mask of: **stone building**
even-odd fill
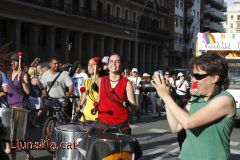
[[[123,64],[125,68],[138,67],[141,72],[151,72],[164,66],[175,65],[171,63],[173,58],[168,56],[169,42],[171,41],[169,25],[169,1],[165,0],[70,0],[0,0],[0,44],[11,43],[12,50],[22,50],[29,61],[38,55],[44,62],[52,56],[59,56],[64,63],[79,60],[86,65],[90,57],[96,55],[100,56],[109,55],[113,52],[118,52],[123,58]]]

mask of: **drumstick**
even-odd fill
[[[21,62],[23,53],[20,51],[16,54],[18,54],[19,60],[18,70],[21,70]]]
[[[83,94],[86,90],[86,88],[84,87],[82,87],[80,88],[81,98]],[[84,113],[80,111],[82,114],[84,122],[85,120],[86,122],[86,119]],[[81,105],[80,104],[80,106],[81,106]],[[80,109],[81,111],[81,108]]]
[[[19,71],[22,71],[21,70],[21,62],[23,53],[20,51],[16,54],[18,54],[19,61],[18,66],[18,70]],[[21,74],[19,74],[19,72],[18,73],[18,82],[20,79]]]

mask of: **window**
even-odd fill
[[[183,7],[184,9],[183,4],[183,0],[181,0],[180,3],[180,10],[182,10],[183,12]]]
[[[175,8],[178,9],[179,9],[179,0],[176,0],[175,4]]]
[[[112,7],[111,4],[107,4],[107,15],[110,16],[112,11]]]
[[[237,20],[240,20],[240,15],[237,15]]]
[[[199,20],[200,19],[200,15],[198,11],[197,13],[197,19]]]
[[[137,22],[137,13],[135,12],[133,12],[133,20],[132,18],[133,22]]]
[[[234,16],[232,14],[231,16],[231,20],[233,20]]]
[[[91,9],[91,1],[89,0],[85,0],[84,3],[85,8]]]
[[[240,28],[240,22],[237,22],[237,28]]]
[[[182,37],[179,37],[179,44],[182,44]]]
[[[179,26],[178,22],[178,18],[175,18],[175,26],[178,27]]]
[[[233,24],[232,22],[230,28],[233,28]]]
[[[117,7],[116,12],[116,17],[119,18],[120,18],[121,14],[120,16],[121,11],[120,7]]]
[[[193,15],[195,19],[196,13],[196,12],[197,11],[193,10]]]
[[[159,29],[163,29],[163,19],[160,19],[159,22]]]
[[[183,28],[183,20],[181,18],[180,23],[180,27]]]
[[[124,15],[125,20],[128,20],[128,16],[129,12],[128,9],[125,9],[125,17]]]

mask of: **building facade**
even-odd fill
[[[185,5],[184,28],[184,54],[185,52],[184,57],[185,58],[183,66],[184,66],[188,67],[190,58],[194,55],[196,47],[197,35],[198,32],[200,32],[200,14],[201,4],[201,0],[185,0]]]
[[[11,43],[11,50],[22,50],[29,61],[35,57],[39,57],[44,61],[48,60],[51,56],[59,56],[63,63],[79,60],[83,65],[87,65],[89,58],[95,55],[102,57],[117,51],[123,58],[123,64],[124,68],[138,67],[141,72],[151,72],[161,68],[165,65],[172,65],[163,63],[170,60],[168,56],[169,44],[171,40],[169,25],[169,1],[165,0],[158,0],[153,2],[152,0],[61,0],[0,0],[0,44]]]
[[[240,1],[238,0],[239,1],[234,1],[232,5],[227,8],[227,12],[226,13],[227,19],[225,23],[224,22],[224,27],[226,31],[226,33],[240,33]]]
[[[209,31],[212,32],[218,32],[222,33],[224,32],[224,28],[223,27],[222,22],[226,21],[226,18],[224,14],[222,13],[226,12],[226,5],[224,2],[224,0],[202,0],[201,3],[201,15],[200,13],[201,19],[201,24],[200,31],[203,32]]]
[[[169,61],[164,61],[168,63],[168,66],[173,66],[176,68],[177,68],[181,67],[183,63],[183,59],[184,53],[183,54],[184,48],[183,32],[184,26],[184,0],[170,0],[170,22],[171,36],[173,39],[170,44],[170,48],[168,52],[168,57]]]

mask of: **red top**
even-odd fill
[[[109,76],[103,76],[105,77],[101,77],[100,92],[100,104],[98,108],[98,119],[106,124],[117,124],[122,123],[128,120],[129,115],[128,108],[124,107],[123,104],[127,99],[126,92],[126,87],[128,79],[124,77],[121,76],[121,77],[118,83],[115,87],[116,88],[111,88],[111,86]]]

